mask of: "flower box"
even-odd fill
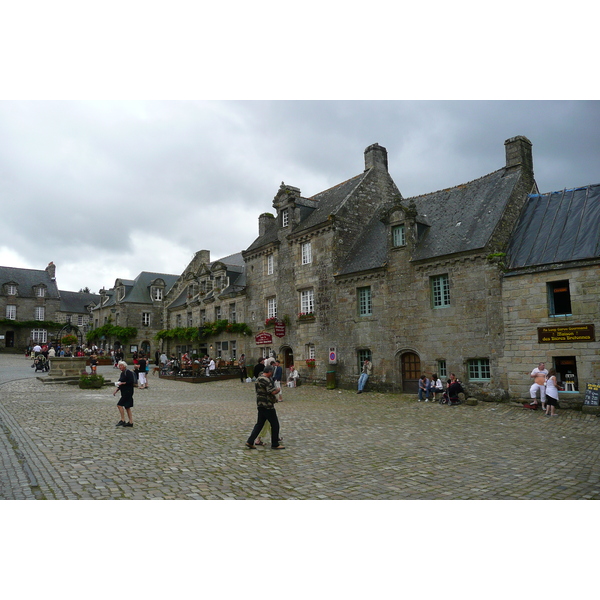
[[[315,359],[306,359],[306,363],[308,367],[313,368],[315,367],[316,363]]]

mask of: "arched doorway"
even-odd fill
[[[418,393],[418,383],[421,373],[420,358],[415,352],[406,352],[401,355],[402,392],[406,393]]]

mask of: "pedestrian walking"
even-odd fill
[[[276,359],[274,367],[273,380],[274,385],[278,388],[279,392],[277,396],[278,402],[282,402],[282,389],[281,387],[283,372],[280,361]]]
[[[247,377],[247,372],[245,354],[242,354],[239,359],[238,361],[238,365],[240,370],[240,378],[242,383],[244,383]]]
[[[138,388],[141,389],[147,388],[147,379],[146,375],[147,371],[147,362],[144,354],[140,354],[138,361]]]
[[[119,361],[118,366],[121,372],[119,379],[115,384],[116,388],[113,394],[114,397],[119,390],[122,396],[117,404],[121,419],[115,426],[133,427],[133,420],[132,413],[135,378],[133,372],[127,369],[127,363],[123,361]],[[125,421],[125,411],[127,414],[128,422]]]
[[[267,420],[271,426],[271,449],[283,449],[286,447],[279,443],[279,436],[280,426],[274,404],[277,401],[275,397],[279,391],[272,382],[273,370],[273,366],[267,365],[255,381],[256,397],[258,414],[257,421],[251,433],[246,442],[246,447],[252,449],[256,448],[255,442]]]

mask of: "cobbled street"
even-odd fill
[[[112,386],[90,391],[66,384],[44,384],[31,373],[12,379],[6,374],[14,364],[15,372],[30,364],[23,356],[2,356],[4,382],[0,386],[0,499],[371,499],[597,499],[600,493],[600,418],[564,409],[555,419],[507,403],[451,406],[417,402],[413,396],[333,390],[307,385],[284,390],[284,401],[277,406],[286,450],[274,451],[268,446],[250,450],[243,445],[257,417],[253,385],[234,380],[200,384],[162,380],[150,374],[148,390],[135,390],[134,428],[114,427],[119,418]],[[111,367],[99,367],[99,372],[114,381],[119,373]]]

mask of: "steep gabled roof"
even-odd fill
[[[46,297],[55,299],[59,297],[59,292],[57,287],[56,280],[51,277],[47,270],[37,270],[22,268],[0,266],[0,287],[7,283],[13,283],[17,284],[19,297],[33,297],[33,287],[39,285],[45,285],[47,289],[47,293]]]
[[[530,194],[514,231],[507,253],[507,266],[512,269],[596,258],[600,257],[600,183],[584,187],[542,194]]]
[[[77,313],[88,313],[87,307],[92,304],[97,306],[101,299],[100,295],[82,292],[74,292],[60,290],[60,312]]]
[[[502,217],[512,193],[521,175],[520,169],[501,169],[473,181],[451,188],[412,198],[407,198],[406,202],[414,201],[419,215],[430,226],[417,244],[417,248],[412,258],[416,260],[430,259],[441,256],[484,248],[489,241]]]

